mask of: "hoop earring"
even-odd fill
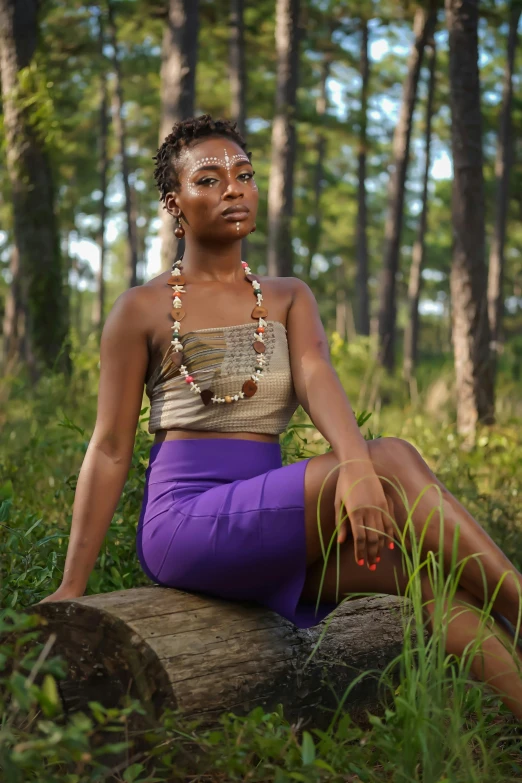
[[[185,234],[185,231],[181,223],[181,219],[179,214],[177,217],[178,223],[178,224],[174,231],[175,236],[179,239],[183,238]]]

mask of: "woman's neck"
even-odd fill
[[[241,241],[236,241],[232,244],[207,246],[193,241],[187,243],[182,262],[184,273],[189,277],[202,282],[217,282],[232,283],[243,279],[244,271],[241,265]]]

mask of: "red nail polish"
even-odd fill
[[[393,550],[395,545],[394,546],[394,542],[389,542],[388,547],[389,545],[389,549]]]
[[[381,559],[380,556],[376,558],[376,562],[379,563]]]
[[[375,571],[377,566],[376,564],[371,564],[373,565],[369,566],[369,570],[374,571]]]
[[[365,565],[364,564],[364,559],[361,559],[357,561],[359,566]]]

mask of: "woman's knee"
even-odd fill
[[[401,438],[391,436],[389,437],[383,437],[368,441],[370,457],[374,463],[379,465],[379,467],[395,469],[405,465],[408,460],[418,460],[421,456],[413,444],[406,440]]]

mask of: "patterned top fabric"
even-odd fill
[[[286,328],[281,322],[268,320],[264,336],[266,362],[256,393],[251,397],[228,403],[211,403],[204,405],[199,395],[192,391],[177,367],[171,362],[172,346],[167,350],[160,364],[152,374],[146,386],[146,392],[151,402],[149,428],[151,434],[159,430],[176,428],[219,431],[243,431],[278,435],[284,431],[299,404],[292,380]],[[201,390],[209,388],[218,396],[233,395],[241,390],[244,382],[253,374],[257,355],[252,346],[255,336],[255,323],[191,331],[179,337],[184,349],[184,363]]]

